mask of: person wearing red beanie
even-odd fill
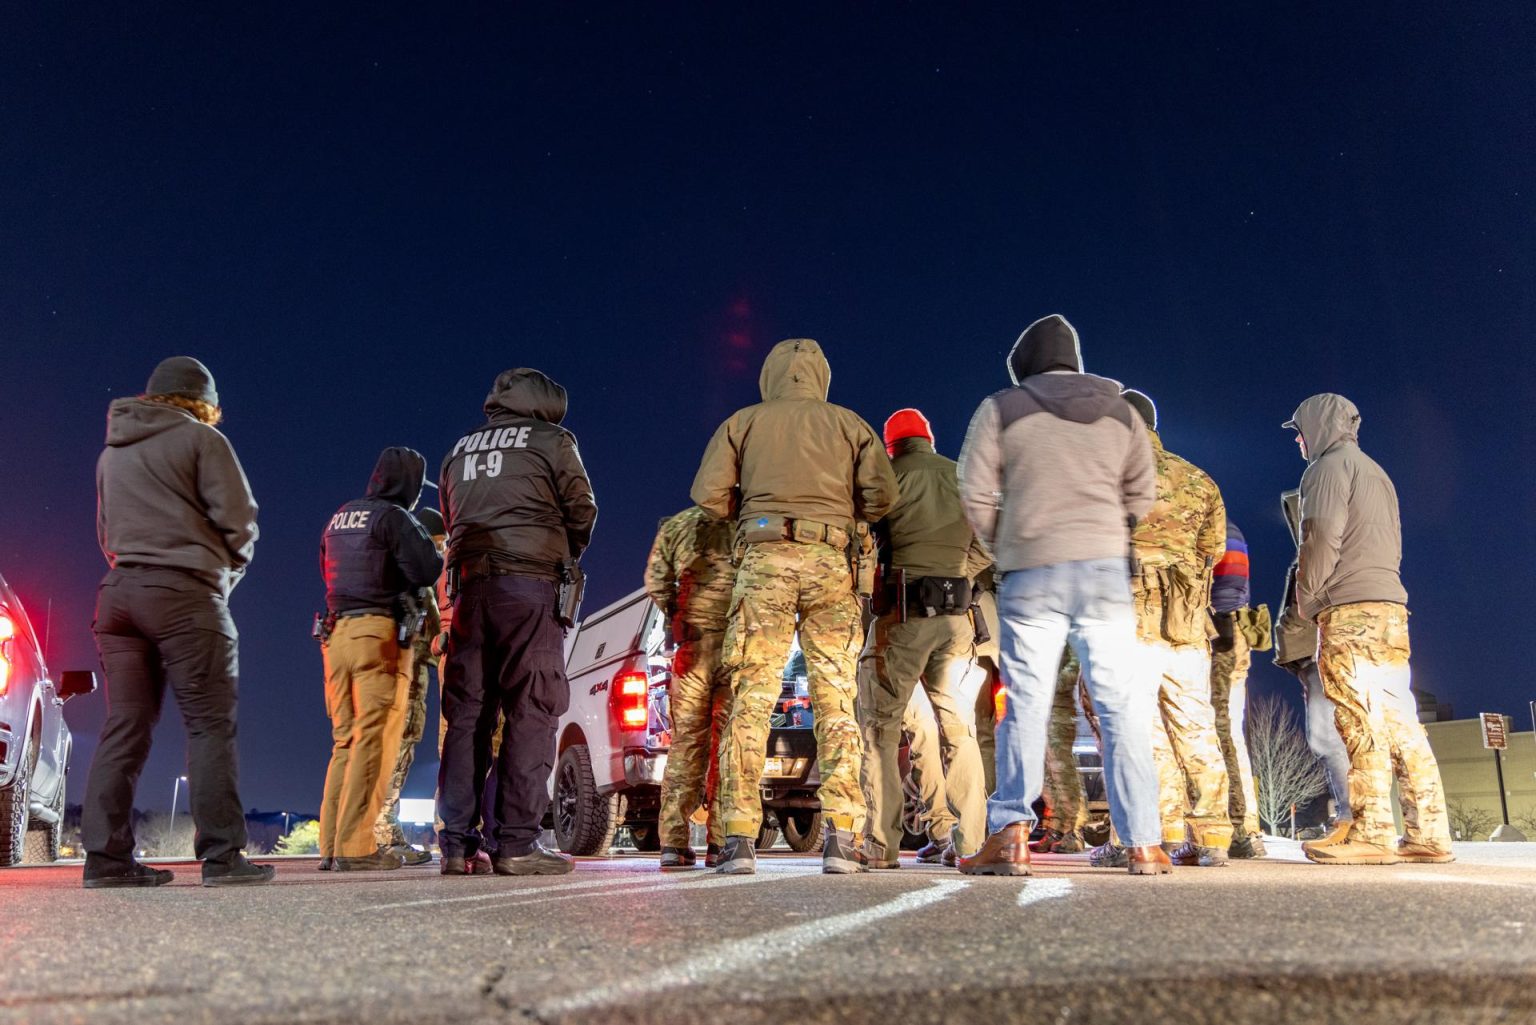
[[[898,441],[914,437],[926,439],[932,445],[935,439],[930,423],[920,411],[914,408],[904,408],[893,413],[885,422],[883,432],[883,440],[888,453],[893,459],[896,455],[895,448]]]

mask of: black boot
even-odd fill
[[[156,887],[170,883],[174,877],[172,871],[157,869],[135,862],[130,862],[125,865],[98,860],[94,862],[88,855],[84,869],[82,886],[86,889]]]
[[[558,875],[570,873],[574,868],[574,859],[567,855],[549,850],[536,842],[532,850],[522,855],[512,856],[498,856],[493,859],[493,870],[498,875]]]
[[[206,887],[214,887],[244,885],[259,885],[271,882],[275,874],[275,867],[268,865],[259,865],[252,863],[241,854],[236,854],[230,861],[221,863],[205,862],[202,867],[202,885]]]
[[[662,847],[659,866],[661,871],[672,871],[693,868],[697,862],[697,856],[691,847]]]

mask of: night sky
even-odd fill
[[[1276,498],[1304,469],[1283,422],[1308,394],[1338,390],[1363,409],[1362,446],[1393,475],[1401,495],[1416,680],[1464,715],[1501,710],[1528,727],[1531,554],[1536,238],[1536,6],[1511,4],[1401,5],[1374,16],[1329,5],[1267,13],[1187,10],[960,15],[898,4],[515,9],[437,16],[416,5],[354,17],[301,6],[9,5],[0,33],[0,570],[28,603],[55,670],[97,667],[89,622],[103,562],[95,544],[93,473],[110,398],[137,394],[161,357],[195,354],[215,373],[231,438],[262,508],[255,563],[231,602],[241,636],[241,791],[248,807],[315,810],[330,747],[319,655],[308,626],[324,595],[316,561],[320,529],[337,506],[362,492],[379,449],[402,443],[438,460],[472,426],[497,371],[534,365],[562,383],[601,511],[587,563],[590,610],[636,588],[657,519],[682,507],[704,443],[726,414],[756,400],[760,359],[780,337],[817,337],[833,365],[832,397],[876,425],[902,405],[924,409],[951,457],[979,400],[1008,382],[1003,358],[1023,325],[1057,311],[1079,328],[1087,368],[1145,390],[1160,403],[1166,444],[1212,474],[1251,546],[1256,597],[1275,606],[1292,551]],[[140,807],[166,808],[183,758],[180,720],[168,713],[140,788]],[[78,745],[70,798],[78,802],[105,703],[99,695],[68,706]],[[429,796],[436,759],[424,748],[406,795]],[[1295,691],[1264,655],[1253,675],[1258,691]]]

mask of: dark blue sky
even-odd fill
[[[730,410],[755,400],[760,357],[781,336],[818,337],[833,364],[832,397],[876,424],[901,405],[924,408],[951,456],[979,399],[1007,383],[1003,356],[1024,324],[1056,310],[1079,326],[1088,368],[1146,390],[1160,403],[1168,446],[1210,471],[1251,543],[1257,597],[1274,605],[1291,552],[1276,500],[1303,468],[1281,423],[1307,394],[1339,390],[1363,408],[1363,444],[1394,476],[1401,492],[1417,680],[1465,714],[1498,709],[1525,726],[1531,577],[1533,330],[1536,325],[1536,7],[1516,4],[1399,5],[1385,18],[1333,7],[959,15],[898,5],[481,11],[474,18],[424,12],[222,11],[204,5],[11,7],[0,29],[0,570],[29,602],[40,633],[50,597],[54,669],[93,666],[92,592],[104,566],[93,539],[93,472],[109,398],[137,393],[160,357],[193,353],[216,373],[231,437],[263,509],[255,564],[232,602],[242,634],[241,746],[246,804],[314,809],[329,749],[318,654],[307,627],[322,598],[315,548],[323,521],[363,487],[380,447],[407,443],[436,460],[471,425],[496,372],[535,365],[563,383],[601,510],[588,562],[593,603],[636,588],[656,519],[682,506],[704,441]],[[142,806],[166,806],[182,753],[178,722],[169,716],[143,783]],[[73,702],[68,714],[87,754],[103,702]],[[1260,690],[1292,686],[1266,663],[1255,671]],[[431,792],[421,771],[407,793]]]

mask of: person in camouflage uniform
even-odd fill
[[[1315,863],[1352,865],[1451,861],[1451,837],[1438,766],[1418,717],[1411,684],[1407,597],[1400,580],[1401,532],[1397,495],[1389,477],[1358,445],[1360,414],[1352,402],[1336,394],[1319,394],[1304,401],[1284,427],[1294,429],[1307,467],[1300,484],[1300,550],[1295,589],[1299,614],[1318,623],[1317,665],[1325,693],[1335,705],[1336,723],[1350,756],[1348,787],[1353,820],[1348,829],[1302,845],[1305,855]],[[1389,802],[1394,770],[1400,785],[1405,836],[1398,842]]]
[[[1088,820],[1087,802],[1073,747],[1076,736],[1080,665],[1075,653],[1069,647],[1064,650],[1050,716],[1044,778],[1045,813],[1041,823],[1045,833],[1029,846],[1034,853],[1078,853],[1085,849],[1082,831]]]
[[[409,844],[399,821],[399,803],[402,789],[413,765],[417,746],[424,735],[426,720],[426,700],[433,654],[433,641],[442,629],[435,587],[419,593],[425,615],[422,627],[411,640],[404,700],[396,703],[386,724],[386,736],[398,739],[395,763],[385,791],[385,800],[374,826],[374,835],[378,846],[401,856],[403,864],[410,866],[427,864],[432,860],[430,852]],[[434,508],[417,509],[416,516],[441,555],[446,538],[441,514]]]
[[[736,412],[720,426],[709,443],[691,489],[691,498],[710,515],[735,520],[737,568],[724,644],[723,663],[732,678],[732,708],[720,755],[722,817],[727,839],[717,871],[730,874],[755,872],[753,846],[763,818],[759,788],[771,711],[781,691],[781,674],[797,629],[806,660],[820,775],[819,797],[826,831],[822,868],[831,873],[859,872],[867,868],[855,831],[864,827],[865,805],[861,787],[862,742],[854,711],[856,658],[862,638],[861,604],[856,591],[855,563],[873,555],[867,526],[887,514],[897,498],[895,475],[883,445],[868,424],[851,411],[827,402],[831,368],[814,339],[781,341],[767,356],[759,380],[763,402]]]
[[[1213,565],[1225,550],[1226,514],[1218,488],[1204,471],[1164,448],[1156,429],[1156,411],[1149,397],[1130,389],[1125,397],[1145,422],[1154,455],[1157,483],[1157,503],[1131,534],[1140,571],[1132,581],[1138,624],[1138,642],[1145,664],[1158,675],[1158,705],[1163,727],[1153,729],[1153,747],[1158,770],[1160,816],[1164,843],[1175,845],[1170,855],[1174,864],[1212,866],[1226,864],[1233,831],[1229,813],[1229,781],[1217,733],[1210,692],[1209,604]],[[1113,843],[1099,857],[1113,859]]]
[[[702,801],[708,812],[706,867],[714,864],[724,840],[718,797],[718,741],[729,715],[729,680],[720,672],[721,653],[735,570],[731,562],[733,522],[713,517],[696,505],[661,522],[645,571],[645,591],[667,617],[674,646],[670,692],[671,744],[662,785],[658,825],[662,847],[660,863],[662,870],[688,868],[697,862],[689,837],[689,820]]]
[[[1215,566],[1210,608],[1217,635],[1212,641],[1211,671],[1211,699],[1215,714],[1215,723],[1229,778],[1229,814],[1234,831],[1229,856],[1245,859],[1265,857],[1267,853],[1262,838],[1255,781],[1244,729],[1251,650],[1268,650],[1268,611],[1266,607],[1250,608],[1249,558],[1246,541],[1238,527],[1228,520],[1226,550]]]

